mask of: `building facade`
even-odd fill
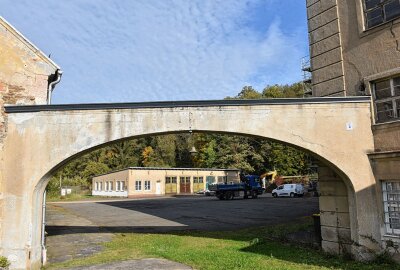
[[[377,184],[367,191],[374,194],[381,215],[370,219],[379,219],[381,236],[380,241],[380,247],[391,249],[392,245],[397,246],[399,242],[400,230],[400,0],[306,0],[309,36],[310,62],[310,68],[312,75],[312,96],[322,96],[326,97],[367,95],[372,97],[373,112],[372,127],[374,142],[374,152],[368,153]],[[338,220],[321,215],[321,224],[329,227]],[[345,222],[336,229],[346,230],[349,226],[349,222]],[[330,242],[329,235],[322,233],[326,247]],[[338,199],[340,195],[337,191],[333,191],[330,195]]]
[[[48,90],[51,83],[55,81],[60,67],[10,24],[5,19],[0,16],[0,167],[4,168],[4,141],[7,135],[7,128],[8,116],[5,112],[4,105],[12,104],[29,105],[35,105],[46,104],[48,101]],[[4,191],[6,185],[2,169],[0,173],[0,216],[1,218],[10,206],[7,202],[7,198],[11,198]],[[0,238],[4,239],[11,233],[0,226]],[[3,254],[3,249],[11,248],[0,242],[0,254]],[[8,259],[15,264],[13,257]]]
[[[92,195],[97,196],[122,197],[137,197],[163,195],[191,194],[206,190],[209,184],[224,182],[229,183],[233,182],[235,183],[240,181],[239,170],[235,169],[214,169],[192,168],[155,168],[131,167],[126,169],[105,174],[93,177],[92,182]]]

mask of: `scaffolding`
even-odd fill
[[[312,94],[312,73],[311,67],[310,60],[309,56],[306,56],[301,59],[301,69],[303,73],[303,81],[302,81],[304,89],[304,96],[311,96]]]

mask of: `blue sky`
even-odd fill
[[[171,100],[221,99],[227,96],[234,96],[246,85],[251,85],[260,91],[268,84],[283,84],[301,81],[300,59],[308,54],[305,0],[129,0],[70,0],[66,1],[48,0],[0,0],[0,14],[58,64],[64,72],[62,80],[54,92],[53,103],[124,102]]]

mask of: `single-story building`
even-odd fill
[[[198,168],[173,168],[143,167],[130,167],[125,169],[93,177],[92,182],[92,195],[97,196],[132,197],[138,196],[174,194],[192,194],[207,189],[208,185],[214,183],[235,183],[240,181],[240,171],[237,169],[220,169]]]

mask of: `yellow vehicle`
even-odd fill
[[[274,171],[270,171],[263,173],[265,174],[260,175],[260,177],[262,184],[262,188],[264,189],[271,184],[274,183],[275,179],[277,175],[277,171],[275,169]]]

